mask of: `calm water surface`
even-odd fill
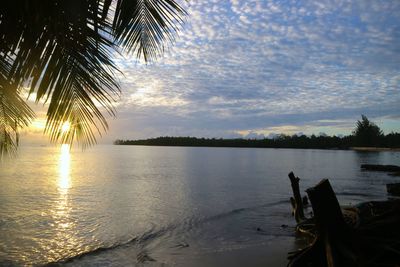
[[[172,265],[189,266],[221,265],[216,255],[227,255],[224,262],[230,265],[240,264],[241,253],[248,255],[262,246],[264,255],[273,255],[279,242],[294,244],[294,220],[290,214],[290,205],[288,199],[292,194],[287,174],[292,170],[301,178],[301,186],[303,190],[315,184],[322,178],[330,178],[341,204],[355,204],[362,201],[387,199],[384,184],[400,180],[384,173],[360,171],[360,164],[366,163],[381,164],[400,164],[400,153],[391,152],[363,153],[350,151],[232,148],[148,147],[134,146],[97,146],[87,151],[71,150],[65,147],[21,147],[17,158],[0,164],[0,265],[39,265],[55,262],[76,266],[96,266],[100,265],[133,266],[144,260],[146,266]],[[279,257],[285,256],[288,248],[295,248],[290,244],[280,251]]]

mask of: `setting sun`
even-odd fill
[[[61,132],[64,133],[69,131],[70,129],[70,124],[67,120],[66,122],[64,122],[61,128]]]
[[[400,266],[400,0],[322,0],[318,1],[272,0],[129,0],[86,0],[64,1],[3,0],[0,10],[0,266],[134,266],[139,265],[248,267],[269,266],[335,266]]]

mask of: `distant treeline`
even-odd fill
[[[361,143],[355,135],[351,135],[342,137],[332,136],[317,136],[313,135],[309,136],[303,135],[300,136],[296,135],[289,136],[284,134],[278,135],[272,139],[267,138],[263,139],[225,139],[186,137],[161,137],[142,140],[117,140],[113,143],[116,145],[135,145],[158,146],[196,146],[203,147],[243,147],[266,148],[299,148],[322,149],[347,149],[352,147],[362,146],[396,148],[400,148],[400,133],[391,133],[387,135],[381,135],[370,144]]]
[[[400,148],[400,133],[392,133],[385,135],[381,129],[376,124],[372,122],[365,116],[361,114],[361,120],[356,121],[356,127],[352,134],[344,137],[320,135],[321,136],[292,135],[292,136],[281,134],[271,139],[267,138],[263,139],[213,139],[190,137],[161,137],[143,140],[116,140],[113,144],[120,145],[136,145],[159,146],[196,146],[219,147],[246,147],[269,148],[299,148],[322,149],[348,149],[351,147],[373,147]]]

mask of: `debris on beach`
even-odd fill
[[[400,183],[389,183],[391,184],[386,184],[387,192],[392,195],[396,196],[400,196]]]
[[[138,263],[152,262],[156,261],[155,259],[148,255],[149,254],[145,251],[141,251],[137,256],[137,259]]]
[[[388,165],[370,164],[362,164],[361,167],[361,169],[371,171],[375,171],[392,172],[400,172],[400,166],[394,165]]]
[[[294,196],[291,200],[297,225],[296,230],[301,234],[307,235],[310,239],[309,245],[298,251],[289,253],[289,262],[288,266],[293,267],[313,266],[324,267],[357,266],[400,266],[400,200],[374,201],[363,203],[353,207],[341,207],[332,188],[328,179],[324,179],[315,186],[306,190],[312,207],[314,216],[310,218],[305,218],[302,204],[299,186],[300,179],[291,172],[289,176]]]

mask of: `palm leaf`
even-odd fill
[[[26,126],[30,123],[34,116],[33,112],[21,97],[13,91],[3,87],[0,91],[0,160],[7,154],[12,154],[15,152],[19,142],[19,137],[18,130],[21,128]]]
[[[76,139],[83,147],[96,143],[96,136],[109,129],[104,112],[114,117],[115,113],[113,105],[120,91],[115,75],[118,71],[112,60],[112,54],[121,49],[133,53],[147,61],[156,58],[165,48],[166,42],[174,41],[174,35],[183,21],[186,12],[173,0],[43,0],[39,1],[25,0],[14,0],[3,3],[0,12],[0,90],[4,91],[6,87],[14,88],[14,101],[19,101],[18,92],[23,86],[28,86],[30,94],[36,93],[36,103],[43,99],[48,102],[47,120],[45,132],[49,134],[51,141],[72,143]],[[31,119],[31,111],[27,112],[26,107],[20,104],[14,107],[21,109],[19,113],[26,123]],[[71,124],[70,131],[62,132],[62,125],[67,121]],[[11,112],[4,108],[3,117],[6,112]],[[4,119],[4,125],[10,121]],[[12,98],[4,98],[4,102]]]
[[[116,5],[115,14],[113,21],[113,34],[117,43],[123,47],[127,52],[135,53],[138,58],[142,57],[147,61],[155,58],[164,51],[165,45],[165,41],[170,42],[174,41],[174,34],[178,32],[180,26],[183,24],[186,13],[180,5],[175,0],[118,0]]]

